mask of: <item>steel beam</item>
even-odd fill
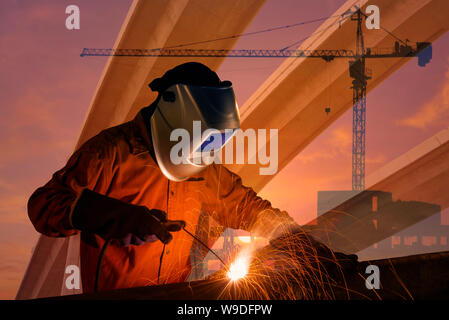
[[[325,299],[348,300],[402,300],[449,299],[449,252],[442,252],[397,258],[361,262],[356,271],[345,275],[346,285],[342,286],[336,285],[328,290],[332,290],[332,298]],[[248,290],[248,286],[242,282],[230,283],[228,279],[214,280],[205,280],[182,283],[154,286],[124,289],[95,293],[68,296],[55,298],[59,300],[188,300],[193,299],[197,300],[238,299],[258,299],[262,298],[277,299],[281,296],[280,292],[287,289],[292,292],[292,298],[302,299],[301,288],[297,288],[285,278],[286,282],[280,283],[278,287],[272,287],[266,292],[268,296],[261,296],[255,285],[252,290]],[[374,265],[379,268],[380,282],[380,288],[376,290],[369,290],[366,286],[366,277],[369,275],[365,272],[368,265]]]

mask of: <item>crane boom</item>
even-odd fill
[[[353,50],[341,49],[297,50],[254,49],[242,49],[238,50],[224,49],[172,49],[168,48],[152,49],[89,48],[84,48],[80,55],[81,57],[90,56],[108,56],[131,57],[220,57],[243,58],[321,58],[327,61],[337,58],[356,58],[357,54]],[[420,52],[431,44],[427,42],[417,43],[416,47],[409,46],[403,47],[400,51],[396,48],[386,49],[366,49],[364,54],[365,58],[388,58],[411,57],[417,56]]]

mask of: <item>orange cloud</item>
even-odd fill
[[[2,257],[2,263],[0,267],[0,299],[14,299],[16,293],[22,277],[32,253],[29,246],[10,241],[11,242],[3,242],[0,246],[0,254]],[[36,237],[33,237],[35,242]]]
[[[386,162],[387,161],[387,157],[383,154],[379,154],[375,156],[366,156],[365,159],[366,164],[381,164]]]
[[[0,223],[4,224],[13,223],[22,223],[30,226],[30,222],[27,215],[27,211],[26,207],[28,199],[28,195],[18,194],[14,194],[10,196],[0,197]]]
[[[398,122],[399,125],[406,126],[419,129],[425,129],[432,125],[440,124],[448,118],[449,114],[449,68],[446,72],[445,77],[446,80],[443,84],[440,91],[429,101],[422,106],[418,112],[411,116],[400,120]]]
[[[341,126],[331,131],[329,138],[323,141],[319,144],[315,144],[311,145],[312,149],[307,149],[300,154],[297,159],[301,164],[305,164],[313,162],[326,160],[333,159],[337,157],[342,158],[340,157],[348,158],[348,149],[350,153],[350,146],[352,143],[352,127],[345,125],[347,126]]]
[[[347,126],[342,126],[340,127],[335,129],[332,133],[330,144],[334,146],[339,150],[346,148],[352,143],[352,128]]]
[[[316,218],[317,212],[317,190],[337,190],[350,188],[352,131],[352,122],[349,120],[332,127],[315,140],[283,169],[259,194],[262,197],[271,201],[274,206],[287,211],[299,224],[304,224]]]

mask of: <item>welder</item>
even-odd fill
[[[220,150],[240,126],[239,112],[231,81],[221,81],[216,73],[203,64],[192,62],[175,67],[150,83],[150,88],[158,94],[154,102],[141,110],[133,120],[102,131],[79,147],[70,158],[64,168],[54,173],[50,181],[35,191],[29,200],[28,209],[29,216],[37,231],[49,237],[66,237],[81,233],[80,255],[83,290],[90,293],[94,288],[96,264],[105,241],[112,242],[104,253],[99,290],[106,290],[186,281],[191,269],[190,254],[194,240],[187,232],[180,231],[183,227],[193,234],[205,228],[211,230],[214,223],[217,228],[243,229],[273,239],[300,228],[286,212],[272,207],[270,202],[262,199],[250,188],[243,185],[240,177],[221,165],[202,159],[198,162],[196,158],[206,149],[210,152]],[[195,120],[200,122],[203,133],[208,129],[211,135],[203,134],[199,142],[192,138],[189,152],[181,153],[182,161],[174,164],[170,153],[176,143],[171,136],[174,129],[183,129],[192,134],[192,124]],[[206,240],[211,245],[217,236],[211,236]],[[200,215],[205,215],[211,219],[200,219]],[[202,221],[209,221],[205,227]]]

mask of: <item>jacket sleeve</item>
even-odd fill
[[[52,237],[60,237],[73,235],[79,232],[72,227],[70,219],[71,209],[81,191],[85,188],[92,190],[100,190],[105,186],[109,177],[109,164],[111,155],[107,154],[105,145],[95,138],[87,142],[77,151],[70,158],[65,167],[54,173],[50,181],[43,186],[37,189],[31,196],[28,202],[28,215],[36,230],[44,235]]]
[[[216,202],[209,210],[217,221],[225,227],[245,230],[253,233],[257,235],[266,237],[269,239],[277,237],[285,231],[291,230],[299,227],[287,212],[272,207],[270,202],[259,197],[252,188],[244,186],[240,177],[223,166],[214,164],[208,167],[208,184],[212,184],[215,196],[212,195]]]

